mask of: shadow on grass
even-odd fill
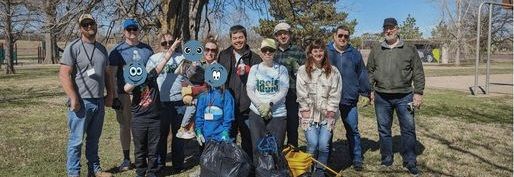
[[[53,68],[44,67],[40,67],[42,68],[29,68],[31,69],[26,68],[22,68],[16,69],[16,74],[4,75],[6,74],[0,74],[0,81],[4,81],[14,79],[18,80],[19,79],[29,79],[46,77],[53,76],[57,79],[58,74],[59,70],[58,67]]]
[[[26,89],[18,89],[4,88],[0,90],[0,108],[13,107],[21,107],[29,105],[34,105],[41,104],[45,103],[45,98],[50,98],[64,95],[63,91],[56,92],[51,90],[39,89],[30,88]],[[63,104],[64,106],[64,101]]]
[[[329,164],[335,171],[340,171],[345,170],[353,165],[352,158],[351,160],[350,152],[348,147],[349,145],[347,140],[337,140],[332,143],[332,148],[333,152],[331,152]],[[366,153],[369,151],[376,151],[380,149],[380,143],[366,138],[361,138],[361,143],[363,158],[366,158]],[[401,136],[397,135],[392,138],[393,142],[393,154],[402,152],[401,141]],[[425,147],[421,142],[417,141],[416,144],[416,155],[420,155],[424,153]],[[401,160],[400,158],[396,160]]]
[[[469,155],[478,159],[482,162],[486,164],[490,165],[495,168],[507,171],[512,173],[513,171],[512,169],[507,166],[503,166],[487,159],[483,156],[485,155],[478,154],[457,146],[452,142],[446,139],[438,133],[432,132],[427,128],[420,124],[419,128],[424,128],[427,133],[423,135],[426,136],[430,138],[438,141],[442,144],[446,145],[449,149],[450,150],[457,151],[461,153]],[[482,146],[487,149],[493,151],[490,148],[483,145],[478,146]]]
[[[193,168],[198,165],[199,165],[199,157],[201,152],[199,148],[199,146],[195,139],[190,139],[192,140],[185,140],[184,149],[185,160],[184,161],[184,168],[180,171],[175,171],[172,166],[166,166],[161,169],[159,173],[159,176],[164,176],[177,175],[189,170]],[[111,168],[106,171],[109,172],[113,174],[123,173],[118,170],[118,167],[115,166]],[[171,162],[173,157],[172,158],[172,153],[168,153],[166,158],[166,162]],[[133,163],[131,169],[135,170],[135,166]]]

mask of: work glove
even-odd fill
[[[200,130],[196,130],[196,137],[198,142],[200,146],[203,146],[203,143],[205,143],[205,139],[203,135]]]
[[[264,103],[266,104],[261,104],[258,108],[259,113],[261,117],[265,120],[269,120],[271,117],[271,106],[272,105]]]
[[[192,87],[193,86],[190,85],[182,87],[181,92],[182,96],[188,95],[192,95]]]
[[[224,141],[230,141],[228,130],[227,132],[226,130],[222,132],[221,135],[221,140]]]
[[[192,103],[193,97],[190,95],[187,95],[183,96],[183,101],[185,105],[192,105]]]

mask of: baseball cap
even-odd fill
[[[383,27],[388,26],[397,26],[398,24],[395,18],[388,18],[384,19],[384,22]]]
[[[95,21],[91,14],[82,14],[79,18],[79,24],[83,22],[85,20],[90,20],[94,22]]]
[[[270,38],[266,38],[261,42],[261,46],[260,49],[262,49],[266,47],[268,47],[272,48],[276,50],[277,49],[277,45],[275,40]]]
[[[137,21],[134,19],[126,19],[123,23],[123,29],[127,29],[129,27],[138,27]]]
[[[277,32],[282,30],[290,32],[291,26],[288,24],[284,22],[282,22],[278,24],[274,27],[274,33],[278,33]]]

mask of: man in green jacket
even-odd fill
[[[380,139],[381,165],[385,168],[390,167],[393,163],[392,140],[391,131],[393,110],[396,110],[400,124],[403,165],[412,175],[416,176],[420,173],[416,166],[416,156],[415,151],[416,141],[414,114],[414,110],[421,106],[425,82],[425,78],[421,61],[414,46],[406,44],[398,35],[399,30],[396,19],[392,18],[385,18],[383,26],[383,31],[385,40],[371,49],[367,64],[370,83],[373,91],[370,96],[372,101],[375,105],[375,111],[377,119]]]

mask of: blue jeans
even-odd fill
[[[411,163],[416,164],[416,158],[415,149],[416,141],[414,113],[409,111],[408,107],[408,103],[412,102],[413,98],[413,94],[411,93],[388,94],[375,92],[375,111],[377,119],[380,142],[380,149],[382,165],[392,165],[393,161],[392,145],[393,145],[391,134],[392,118],[393,110],[395,110],[398,118],[401,132],[401,145],[403,162],[408,164]]]
[[[89,98],[80,100],[81,107],[79,111],[75,112],[68,110],[68,117],[69,137],[67,149],[67,174],[70,176],[75,176],[79,175],[81,166],[80,162],[81,154],[81,150],[84,138],[85,136],[86,149],[85,151],[88,162],[88,173],[95,173],[101,171],[100,162],[98,155],[98,149],[99,139],[103,128],[104,116],[105,115],[104,102],[103,98],[93,99],[95,98]]]
[[[344,125],[346,132],[346,137],[348,141],[349,152],[351,152],[350,158],[351,158],[354,164],[361,164],[363,160],[362,154],[361,139],[360,134],[358,128],[358,111],[356,106],[342,105],[340,105],[340,110],[342,121]]]
[[[305,133],[305,137],[307,141],[307,152],[311,154],[319,161],[324,164],[327,164],[329,156],[329,143],[331,140],[332,132],[327,129],[328,124],[324,123],[319,124],[317,123],[313,123],[304,131]],[[318,164],[314,168],[323,170],[324,168]]]

